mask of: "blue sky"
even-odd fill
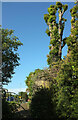
[[[23,46],[19,47],[18,51],[20,58],[20,64],[22,64],[15,69],[15,74],[13,75],[12,82],[7,86],[4,87],[7,88],[11,90],[12,92],[14,89],[14,92],[18,90],[25,90],[26,88],[25,82],[26,78],[27,75],[28,77],[28,74],[38,68],[42,69],[46,67],[48,67],[47,64],[47,58],[46,56],[49,52],[49,48],[48,48],[50,40],[50,39],[45,32],[48,26],[46,24],[43,18],[44,16],[44,14],[48,13],[47,10],[47,8],[52,4],[56,4],[53,2],[54,3],[46,2],[38,2],[40,3],[32,2],[3,2],[2,5],[2,27],[5,28],[11,29],[15,30],[14,35],[16,35],[23,44]],[[70,22],[71,18],[70,14],[70,10],[74,5],[74,3],[70,2],[68,3],[62,3],[64,4],[68,4],[68,9],[64,15],[65,18],[67,18],[66,27],[65,25],[64,36],[62,37],[66,37],[70,35],[70,30],[71,26]],[[67,52],[67,45],[63,50],[63,56],[65,56]]]

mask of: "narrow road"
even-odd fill
[[[24,119],[25,118],[26,119],[27,117],[27,120],[30,118],[30,114],[28,104],[26,103],[21,103],[20,107],[18,108],[17,109],[16,114],[15,112],[15,117],[18,118]]]

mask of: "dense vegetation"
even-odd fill
[[[44,15],[44,19],[48,26],[48,28],[46,31],[46,32],[50,38],[50,47],[49,45],[50,50],[47,60],[49,67],[43,70],[37,69],[33,72],[32,71],[26,79],[26,85],[28,86],[29,98],[31,102],[30,105],[31,116],[34,118],[52,119],[61,120],[78,120],[78,76],[78,59],[77,61],[78,55],[78,11],[78,3],[70,10],[71,16],[71,32],[70,36],[63,39],[63,33],[66,20],[63,16],[65,13],[68,7],[68,5],[64,5],[60,2],[56,2],[56,5],[51,5],[48,9],[48,14],[46,14]],[[66,43],[68,47],[68,52],[66,57],[63,60],[62,57],[62,49],[65,45]],[[57,23],[56,20],[56,14],[58,10],[58,16],[59,21]]]
[[[13,30],[3,29],[0,28],[1,35],[2,39],[2,85],[4,85],[8,84],[11,80],[12,76],[15,72],[14,71],[15,67],[20,65],[19,62],[20,58],[18,53],[16,52],[18,49],[18,47],[22,45],[22,44],[14,34],[13,35],[14,31]],[[6,96],[6,95],[5,93],[5,97],[2,98],[2,119],[6,119],[13,118],[14,116],[15,111],[17,107],[16,103],[12,103],[12,104],[7,102],[5,98]],[[3,94],[4,96],[4,93]]]
[[[12,76],[15,72],[14,71],[15,67],[21,65],[19,63],[20,57],[19,59],[19,54],[15,52],[19,49],[17,48],[23,44],[18,40],[19,39],[15,36],[14,35],[13,33],[15,32],[13,30],[3,29],[1,30],[2,34],[2,84],[8,84],[11,80]]]
[[[25,102],[29,101],[28,100],[28,96],[26,92],[19,92],[19,94],[17,95],[21,96],[21,99]]]
[[[2,120],[6,120],[4,119],[8,120],[10,118],[14,118],[15,116],[15,112],[17,109],[17,104],[20,105],[18,103],[16,104],[15,102],[9,102],[4,99],[2,99]]]

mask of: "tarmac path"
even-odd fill
[[[15,118],[18,117],[16,118],[21,118],[21,120],[25,118],[25,120],[30,120],[31,120],[29,108],[28,109],[27,103],[21,103],[19,108],[17,108],[17,110],[15,114]],[[28,119],[26,119],[26,118],[27,118]]]

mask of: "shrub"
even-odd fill
[[[55,112],[55,108],[54,110],[55,106],[54,103],[52,101],[51,97],[51,93],[49,89],[47,88],[40,88],[42,89],[38,89],[37,93],[36,91],[32,98],[32,100],[30,106],[30,110],[32,118],[47,119],[49,119],[54,120],[56,117]]]

